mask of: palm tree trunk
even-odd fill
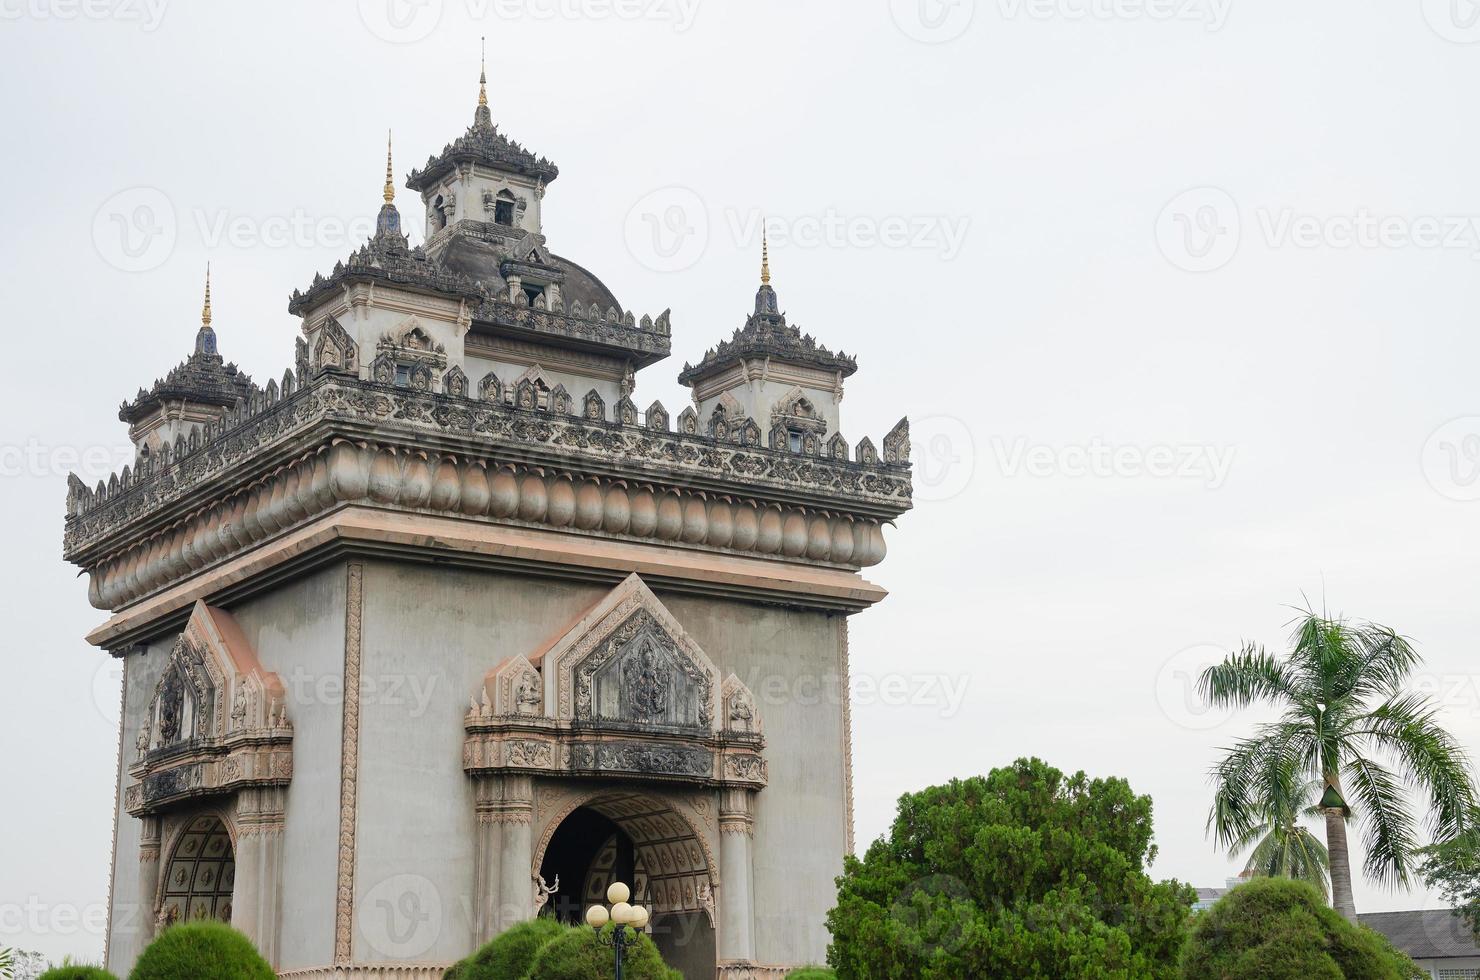
[[[1348,850],[1345,815],[1339,807],[1324,810],[1329,863],[1332,904],[1334,909],[1355,925],[1358,921],[1355,907]]]

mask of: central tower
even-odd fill
[[[284,977],[429,979],[508,925],[541,913],[572,919],[615,878],[631,882],[665,957],[688,977],[767,978],[824,957],[835,879],[852,844],[848,701],[848,617],[886,594],[860,573],[884,558],[883,527],[910,507],[908,425],[850,446],[839,428],[843,385],[858,365],[787,322],[763,258],[760,286],[744,326],[679,375],[695,402],[678,413],[633,401],[638,373],[669,355],[670,314],[637,317],[592,273],[546,246],[540,208],[558,169],[499,133],[482,80],[472,126],[405,181],[424,203],[426,243],[410,245],[388,176],[374,237],[288,301],[301,326],[293,367],[261,387],[221,359],[208,311],[191,357],[122,410],[139,450],[134,464],[91,490],[71,479],[64,554],[90,575],[90,600],[110,616],[88,639],[125,663],[125,693],[107,965],[124,974],[157,928],[183,918],[222,917],[246,931]]]

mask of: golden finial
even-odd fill
[[[771,279],[769,267],[768,252],[768,241],[766,231],[763,224],[763,255],[761,271],[761,284],[768,285]]]
[[[394,194],[391,148],[391,133],[388,129],[387,150],[387,156],[385,180],[383,191],[383,196],[385,203],[389,204],[393,202]]]
[[[480,55],[480,77],[479,81],[480,87],[478,102],[479,106],[486,107],[488,104],[486,89],[486,37],[480,37],[480,43],[482,46],[482,51]]]
[[[203,308],[202,313],[202,327],[210,327],[212,318],[210,292],[210,265],[208,261],[207,265]]]

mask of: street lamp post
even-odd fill
[[[624,952],[626,948],[636,943],[640,931],[645,928],[649,920],[649,913],[642,905],[629,905],[630,891],[627,885],[617,882],[609,886],[606,899],[611,903],[610,909],[600,904],[589,906],[584,920],[597,932],[598,940],[614,948],[616,980],[622,980]],[[610,935],[603,934],[602,930],[609,922],[615,925]],[[630,937],[627,932],[629,926],[632,931]]]

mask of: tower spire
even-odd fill
[[[486,87],[486,35],[480,38],[480,70],[478,106],[488,106]]]
[[[391,131],[388,129],[386,166],[385,181],[383,191],[383,199],[386,204],[392,203],[394,199],[393,172],[392,167],[391,135]]]
[[[208,260],[206,271],[203,306],[201,319],[202,327],[206,329],[210,329],[212,319],[210,289],[210,264]]]
[[[778,315],[778,301],[776,293],[771,284],[771,276],[769,264],[768,232],[763,218],[762,229],[762,258],[760,280],[760,285],[757,290],[754,311],[756,315]]]
[[[483,52],[480,56],[479,93],[477,106],[475,112],[475,127],[489,129],[493,127],[486,89],[486,38],[480,40],[483,45]]]
[[[761,281],[762,285],[769,285],[771,278],[769,266],[768,249],[768,239],[763,218],[763,252],[761,270]]]
[[[210,288],[210,266],[209,261],[207,264],[203,304],[201,318],[201,325],[197,333],[195,348],[196,354],[217,354],[216,338],[211,324],[212,318]]]

